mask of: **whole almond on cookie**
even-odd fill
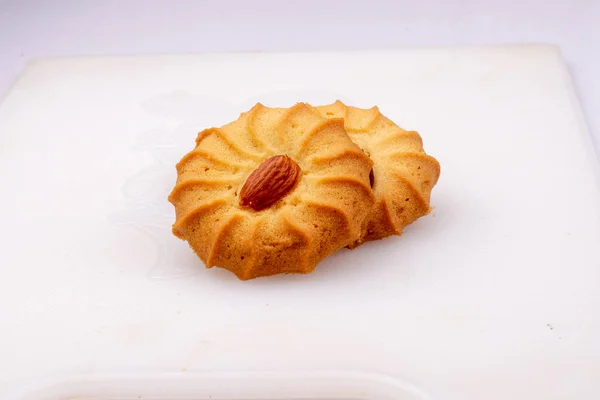
[[[283,155],[277,155],[269,158],[250,174],[240,192],[240,205],[258,211],[265,209],[285,196],[295,187],[301,174],[301,170],[298,164],[287,156]]]

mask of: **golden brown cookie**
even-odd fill
[[[356,241],[361,235],[361,225],[375,202],[368,179],[373,163],[346,134],[343,120],[324,118],[315,108],[303,103],[299,103],[289,109],[271,108],[258,104],[235,121],[220,128],[212,128],[198,133],[196,147],[177,164],[178,180],[168,200],[175,206],[176,216],[173,233],[188,242],[207,267],[218,266],[231,270],[242,280],[281,273],[307,273],[312,271],[318,262],[333,252]]]
[[[405,131],[380,113],[379,108],[363,109],[347,106],[340,101],[330,105],[316,107],[323,116],[329,118],[343,118],[347,132],[354,142],[370,156],[374,163],[371,182],[376,202],[363,227],[363,232],[359,240],[349,246],[351,249],[366,241],[375,240],[391,235],[400,235],[404,227],[430,212],[430,194],[440,175],[440,166],[437,160],[424,152],[420,135],[414,131]]]

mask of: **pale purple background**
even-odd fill
[[[221,1],[96,0],[44,1],[0,0],[0,99],[4,96],[29,60],[38,57],[76,55],[183,53],[250,51],[296,51],[415,47],[420,46],[454,46],[499,43],[553,43],[561,47],[575,82],[588,124],[594,136],[596,149],[600,151],[600,0],[464,0],[334,1],[320,0],[286,1],[281,0]]]

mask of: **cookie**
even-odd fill
[[[375,200],[371,190],[369,177],[373,162],[346,134],[343,119],[325,118],[314,108],[302,102],[290,108],[270,108],[258,104],[235,121],[220,128],[207,129],[198,134],[195,149],[185,155],[177,165],[177,182],[169,197],[177,215],[172,231],[177,237],[186,240],[207,267],[218,266],[230,270],[243,280],[282,273],[309,273],[324,258],[339,249],[357,241],[361,236],[363,222],[372,208]]]
[[[348,247],[353,248],[366,241],[375,240],[392,235],[401,235],[404,227],[430,212],[430,197],[432,189],[437,182],[440,174],[440,166],[437,160],[424,152],[421,135],[414,131],[406,131],[381,114],[378,108],[362,109],[345,105],[340,100],[333,104],[316,107],[323,117],[336,119],[343,118],[348,135],[374,162],[371,178],[372,187],[376,202],[363,226],[361,237]]]

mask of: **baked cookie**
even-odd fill
[[[230,270],[243,280],[281,273],[307,273],[312,271],[318,262],[333,252],[356,241],[361,235],[362,224],[375,202],[368,179],[373,163],[346,134],[343,120],[324,118],[315,108],[303,103],[299,103],[289,109],[271,108],[258,104],[235,121],[220,128],[207,129],[198,134],[195,149],[186,155],[177,165],[178,179],[168,200],[175,206],[176,218],[172,231],[177,237],[186,240],[207,267],[218,266]]]
[[[376,202],[363,226],[361,237],[348,247],[353,248],[366,241],[375,240],[391,235],[400,235],[404,227],[430,212],[430,194],[440,175],[440,166],[437,160],[424,152],[420,135],[414,131],[405,131],[380,113],[379,108],[363,109],[347,106],[340,101],[330,105],[316,107],[323,116],[329,118],[343,118],[346,131],[353,141],[370,156],[374,163],[371,178],[371,184]]]

